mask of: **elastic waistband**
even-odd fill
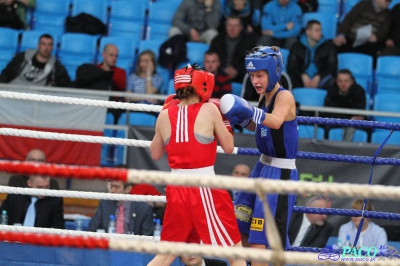
[[[171,172],[176,173],[180,173],[196,175],[196,174],[209,175],[215,175],[214,166],[208,166],[208,167],[189,169],[171,169]]]
[[[262,154],[260,158],[260,163],[261,161],[264,165],[268,165],[270,166],[279,168],[284,169],[296,169],[295,159],[290,159],[276,158],[272,157]]]

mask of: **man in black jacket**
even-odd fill
[[[289,229],[288,234],[290,242],[292,246],[313,247],[324,248],[333,230],[333,226],[328,222],[326,220],[326,214],[293,213],[291,220]],[[307,207],[322,208],[329,208],[331,203],[329,199],[322,195],[315,195],[310,198],[307,202]]]
[[[230,15],[226,21],[226,33],[220,33],[213,39],[210,46],[210,50],[215,51],[219,56],[221,63],[221,67],[225,73],[226,73],[231,77],[232,81],[242,83],[246,72],[243,62],[247,51],[249,51],[256,46],[257,37],[253,34],[246,34],[241,19],[235,15]]]
[[[63,215],[63,198],[57,197],[21,195],[19,194],[9,194],[1,206],[0,211],[6,210],[8,215],[8,225],[13,225],[16,223],[26,226],[40,227],[45,228],[53,228],[64,229],[65,227]],[[49,189],[50,185],[50,177],[46,176],[32,175],[27,182],[28,187],[40,189]],[[33,216],[28,215],[30,207],[32,202],[34,202],[32,206],[35,211]],[[29,218],[28,217],[32,218],[31,223],[28,222]]]
[[[68,87],[72,84],[70,78],[64,66],[52,55],[53,45],[53,39],[51,35],[45,34],[40,36],[37,50],[28,50],[15,55],[13,59],[8,63],[5,69],[1,72],[0,79],[0,83],[5,83],[25,85],[50,86],[63,87]]]
[[[336,47],[333,45],[331,40],[323,39],[321,23],[316,20],[311,20],[306,24],[305,34],[300,35],[300,41],[293,45],[289,55],[287,66],[287,71],[292,82],[293,88],[299,87],[320,88],[325,88],[333,83],[337,68],[337,56]]]

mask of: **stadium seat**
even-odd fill
[[[395,5],[400,4],[400,0],[391,0],[391,3],[389,5],[389,9],[392,9]]]
[[[47,32],[48,33],[59,35],[63,34],[65,30],[65,20],[69,14],[70,0],[59,0],[55,1],[41,0],[36,0],[35,8],[33,14],[33,29]]]
[[[327,91],[322,89],[316,88],[295,88],[291,91],[296,101],[297,102],[302,106],[317,106],[322,107],[324,106],[324,102],[327,92]]]
[[[377,93],[374,97],[374,101],[373,110],[376,111],[389,112],[400,113],[400,106],[398,102],[399,93]],[[400,117],[396,118],[397,117],[390,117],[376,116],[374,117],[376,121],[389,122],[393,122],[400,123]]]
[[[380,144],[386,139],[390,132],[387,130],[380,130],[373,132],[371,136],[371,143]],[[396,131],[394,131],[388,140],[386,144],[391,145],[400,145],[400,132]]]
[[[158,1],[149,5],[146,33],[146,39],[151,40],[157,39],[161,39],[165,41],[168,37],[168,33],[172,23],[172,19],[179,5],[173,1],[172,2],[168,1]]]
[[[299,138],[302,138],[313,139],[315,134],[315,129],[314,125],[299,125],[298,128],[298,132]],[[324,129],[320,127],[317,127],[316,138],[317,140],[321,140],[324,139]]]
[[[204,56],[205,52],[209,50],[209,45],[204,43],[194,42],[190,42],[190,41],[186,43],[187,51],[186,56],[188,60],[189,61],[182,62],[175,68],[179,69],[185,67],[188,63],[192,64],[197,63],[201,67],[203,66]]]
[[[390,92],[395,92],[400,93],[399,85],[400,83],[400,56],[379,56],[377,59],[377,64],[375,74],[375,81],[377,85],[377,89],[376,93],[385,92],[385,91]]]
[[[364,54],[358,53],[339,53],[338,56],[338,70],[346,69],[350,70],[355,78],[357,83],[362,86],[367,86],[367,88],[363,87],[366,91],[366,92],[370,93],[372,88],[373,76],[373,60],[372,56]]]
[[[282,56],[283,62],[284,64],[283,71],[287,72],[287,65],[289,54],[290,54],[290,50],[285,48],[280,48],[280,49]]]
[[[241,96],[242,90],[242,85],[243,87],[242,83],[236,82],[231,82],[232,88],[232,94],[239,96]]]
[[[128,38],[133,42],[136,47],[142,39],[144,35],[143,30],[144,26],[143,22],[139,21],[131,21],[117,20],[112,18],[110,21],[108,29],[108,35],[111,36],[119,36],[123,37]]]
[[[132,66],[134,59],[134,57],[136,52],[136,48],[137,48],[131,40],[131,39],[125,37],[119,36],[105,36],[100,39],[99,54],[98,52],[97,62],[101,62],[102,60],[102,55],[101,55],[106,44],[113,44],[117,46],[118,50],[119,51],[117,64],[122,61],[127,61],[131,63]]]
[[[107,25],[107,0],[72,0],[72,10],[71,14],[72,16],[76,16],[80,14],[81,13],[86,13],[91,15],[97,18],[105,24],[103,25]]]
[[[23,31],[21,34],[21,42],[19,50],[21,52],[27,51],[25,50],[29,49],[37,49],[39,41],[40,36],[44,34],[49,34],[45,31],[33,30],[29,31]],[[53,38],[53,49],[52,53],[55,57],[57,53],[57,49],[58,39],[57,35],[51,34],[50,34]]]
[[[142,1],[142,3],[138,3],[138,1],[124,0],[120,0],[116,1],[112,1],[110,9],[110,20],[113,19],[117,20],[130,21],[142,22],[144,25],[145,15],[146,10],[148,3],[148,1]]]
[[[95,57],[97,45],[97,37],[91,35],[78,33],[66,33],[61,36],[59,55],[60,59],[65,61],[66,57],[73,58],[78,58],[82,61],[95,63]]]
[[[174,83],[174,79],[170,79],[168,82],[168,90],[166,94],[166,95],[175,94]]]
[[[145,126],[154,127],[157,119],[156,115],[152,113],[136,112],[130,112],[129,115],[129,125],[138,126]]]
[[[328,134],[329,136],[329,140],[340,141],[344,140],[343,139],[343,128],[333,128],[331,129],[330,129]],[[354,133],[353,140],[351,141],[356,142],[363,142],[363,143],[367,142],[368,135],[366,131],[362,130],[356,129]]]
[[[114,152],[113,149],[113,145],[106,144],[102,144],[101,155],[101,160],[100,162],[101,166],[113,166],[113,162],[114,160],[113,156]],[[114,115],[111,113],[107,113],[105,124],[108,125],[113,125],[114,123]],[[103,134],[104,137],[114,137],[115,131],[116,130],[108,129],[104,129]]]
[[[317,11],[318,13],[333,14],[337,17],[339,17],[339,12],[341,0],[318,0],[318,9]]]
[[[0,59],[5,59],[9,60],[10,59],[16,54],[18,48],[18,44],[19,32],[20,31],[9,28],[4,27],[0,27],[0,51],[1,51],[0,55]]]
[[[357,3],[363,0],[345,0],[343,3],[343,7],[341,16],[340,18],[340,22],[343,21],[344,18],[347,13],[349,13],[352,8],[357,4],[359,4]]]
[[[337,27],[337,18],[335,14],[327,14],[316,12],[308,12],[303,15],[302,20],[302,25],[304,29],[306,26],[308,21],[312,20],[316,20],[320,22],[321,23],[323,36],[327,39],[332,39],[336,37]],[[335,0],[331,0],[329,1],[333,1]]]
[[[145,50],[150,50],[154,52],[156,56],[157,59],[159,55],[159,49],[161,45],[163,42],[163,40],[157,39],[155,40],[141,40],[139,44],[138,54],[139,54]]]

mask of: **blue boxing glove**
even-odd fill
[[[231,123],[235,125],[239,124],[243,127],[247,127],[251,119],[257,124],[261,124],[264,120],[266,116],[265,112],[258,108],[254,107],[248,102],[242,98],[238,96],[231,94],[225,94],[220,101],[220,111]]]

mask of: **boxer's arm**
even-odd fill
[[[155,128],[155,134],[151,143],[150,146],[151,157],[155,160],[158,160],[164,155],[165,151],[164,141],[163,141],[161,133],[161,125],[163,121],[161,120],[164,120],[168,118],[168,111],[164,110],[160,114],[157,120]]]
[[[211,115],[214,125],[214,132],[218,142],[221,147],[225,152],[225,153],[230,154],[233,152],[234,146],[234,138],[232,133],[228,131],[226,126],[222,120],[220,112],[218,108],[213,104],[211,104],[210,107]]]
[[[252,119],[254,123],[259,124],[263,123],[266,117],[266,113],[261,109],[257,108],[253,106],[248,102],[242,98],[232,94],[225,94],[220,101],[220,107],[221,113],[225,115],[226,118],[230,120],[231,123],[235,125],[238,124],[243,127],[247,127]]]

